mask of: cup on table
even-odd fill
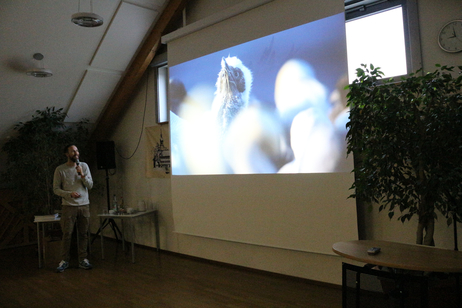
[[[143,200],[139,200],[137,204],[138,209],[141,213],[142,212],[146,211],[146,205],[144,201]]]

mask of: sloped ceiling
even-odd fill
[[[94,51],[94,55],[78,89],[73,99],[68,112],[70,122],[75,122],[82,118],[87,118],[93,123],[96,121],[104,106],[101,102],[107,102],[113,90],[118,83],[122,75],[126,70],[138,48],[158,15],[158,10],[154,10],[148,9],[124,2],[121,3],[113,17],[110,25]]]
[[[49,107],[63,108],[68,114],[67,122],[75,122],[85,118],[95,125],[118,84],[125,74],[138,50],[162,12],[168,0],[92,0],[59,0],[1,0],[0,11],[0,147],[14,133],[13,128],[16,123],[29,120],[34,112]],[[71,22],[71,15],[78,12],[91,12],[91,6],[93,12],[103,17],[104,25],[94,28],[79,27]],[[37,78],[26,75],[26,70],[40,66],[53,70],[53,77]],[[41,53],[45,56],[41,62],[33,59],[34,53]]]

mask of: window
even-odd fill
[[[168,122],[168,107],[167,103],[168,83],[168,66],[166,64],[156,67],[157,73],[157,112],[157,123],[163,123]]]
[[[404,75],[421,68],[420,53],[418,35],[412,39],[411,32],[417,31],[417,14],[414,5],[414,0],[385,0],[377,1],[365,0],[361,1],[355,0],[345,0],[346,28],[349,82],[352,82],[356,77],[356,69],[362,64],[372,64],[381,68],[386,77],[394,77]]]

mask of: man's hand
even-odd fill
[[[79,198],[80,196],[80,194],[76,192],[72,192],[71,195],[72,198]]]
[[[77,165],[76,168],[77,173],[80,175],[82,175],[82,169],[80,165]]]

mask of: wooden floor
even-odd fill
[[[129,253],[122,251],[121,244],[114,241],[105,241],[105,260],[102,260],[99,242],[95,241],[92,246],[92,252],[89,258],[94,267],[91,271],[78,268],[75,258],[70,262],[70,267],[62,273],[56,273],[57,262],[47,261],[42,269],[38,269],[37,246],[30,246],[5,250],[0,250],[0,307],[139,307],[184,308],[195,307],[199,308],[234,307],[325,307],[332,308],[341,307],[341,289],[327,285],[314,284],[309,281],[244,269],[186,257],[166,252],[158,253],[150,248],[136,247],[136,263],[132,264]]]

